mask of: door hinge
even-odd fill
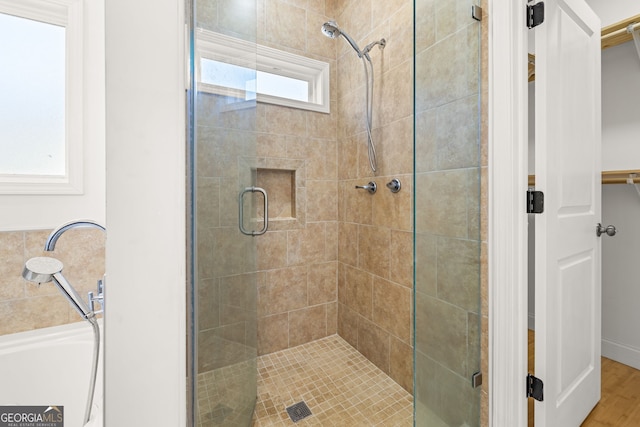
[[[536,27],[544,22],[544,2],[540,2],[532,6],[526,5],[526,11],[527,17],[526,15],[527,27],[530,29]]]
[[[527,193],[527,213],[537,213],[535,214],[543,213],[544,207],[544,193],[540,191],[528,190]]]
[[[543,401],[543,381],[536,377],[530,374],[528,374],[526,378],[526,398],[532,397],[536,400]]]

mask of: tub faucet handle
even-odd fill
[[[99,279],[97,282],[97,295],[95,295],[93,291],[89,291],[88,294],[89,309],[96,314],[104,312],[104,296],[103,292],[104,288],[104,276],[103,279]],[[99,302],[101,310],[97,311],[95,310],[95,302]]]
[[[356,185],[355,188],[358,189],[362,189],[367,190],[370,194],[374,194],[377,190],[377,185],[374,181],[370,181],[367,185],[360,186]]]

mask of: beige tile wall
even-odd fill
[[[258,126],[257,155],[266,168],[295,170],[294,186],[297,190],[290,198],[297,206],[284,209],[280,203],[286,199],[283,195],[278,196],[277,204],[270,208],[270,232],[258,239],[257,255],[259,272],[258,303],[258,353],[265,354],[295,346],[336,333],[337,329],[338,219],[338,164],[337,124],[338,110],[335,79],[336,59],[335,43],[321,34],[320,28],[329,18],[326,13],[324,0],[296,1],[258,0],[258,44],[328,62],[331,70],[331,113],[327,114],[264,104],[258,104]],[[262,181],[267,191],[277,195],[283,190],[285,175],[280,172],[280,185],[276,179]],[[295,223],[278,217],[284,211],[294,213]],[[272,177],[279,172],[271,172]]]
[[[383,37],[387,42],[385,50],[374,48],[370,53],[374,66],[373,137],[378,157],[378,170],[375,174],[370,170],[367,154],[365,119],[365,79],[362,61],[343,39],[335,40],[338,54],[337,67],[338,138],[339,222],[338,333],[381,369],[407,390],[412,391],[413,380],[412,357],[412,190],[413,156],[413,94],[412,90],[413,56],[413,2],[409,0],[371,1],[346,0],[327,2],[328,12],[349,35],[362,47]],[[375,195],[355,189],[355,185],[363,185],[374,179],[379,189]],[[400,179],[403,187],[399,193],[391,193],[385,186],[392,178]]]
[[[104,253],[105,235],[101,230],[87,229],[68,230],[58,241],[54,252],[43,252],[44,244],[51,230],[0,232],[0,297],[0,335],[82,321],[77,313],[52,283],[38,285],[22,279],[23,264],[32,257],[53,256],[64,263],[63,273],[81,296],[85,297],[88,291],[96,291],[96,283],[104,274]]]

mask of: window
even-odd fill
[[[196,50],[196,77],[201,91],[231,96],[247,100],[256,99],[261,102],[329,113],[329,64],[324,62],[285,52],[241,40],[199,28],[197,35]]]
[[[0,0],[0,57],[4,59],[0,71],[0,140],[0,194],[82,194],[82,94],[81,37],[77,37],[81,28],[81,2],[74,0],[57,1],[49,0],[28,0],[17,2],[10,0]]]

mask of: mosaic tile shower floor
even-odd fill
[[[394,426],[401,427],[413,425],[412,396],[341,338],[335,335],[289,349],[258,357],[258,397],[254,417],[254,427],[307,426],[363,426]],[[304,400],[313,414],[295,423],[288,416],[286,408]]]

